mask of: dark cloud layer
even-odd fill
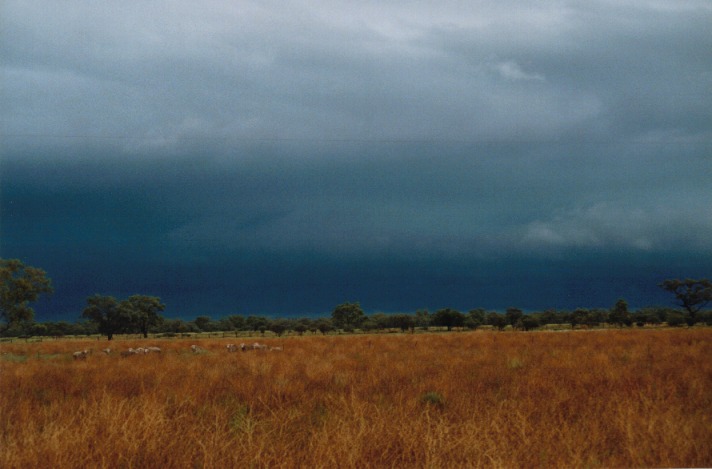
[[[321,314],[344,300],[360,300],[369,311],[448,307],[471,308],[608,306],[621,296],[638,305],[669,301],[654,285],[667,276],[709,276],[712,263],[712,57],[711,8],[707,1],[640,0],[632,2],[487,2],[404,5],[397,2],[362,4],[279,2],[209,2],[199,8],[188,2],[105,5],[76,1],[54,7],[42,2],[4,2],[0,47],[2,138],[0,149],[0,254],[46,268],[55,281],[57,294],[38,308],[41,317],[78,315],[85,297],[97,292],[125,295],[141,292],[161,295],[173,315],[245,313],[266,314]]]

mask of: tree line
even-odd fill
[[[207,316],[198,316],[193,320],[169,319],[162,316],[165,306],[158,297],[136,294],[122,300],[98,294],[87,298],[80,320],[74,323],[64,321],[38,323],[34,321],[34,312],[29,305],[38,299],[41,294],[50,294],[53,290],[50,280],[42,269],[24,265],[21,261],[0,259],[0,336],[53,336],[102,334],[110,340],[117,334],[140,334],[147,338],[149,333],[172,335],[205,332],[228,332],[249,331],[263,333],[269,331],[280,336],[286,333],[319,333],[386,330],[414,331],[418,329],[442,328],[448,330],[487,327],[502,330],[509,328],[527,331],[548,325],[565,324],[573,328],[608,326],[625,327],[664,324],[671,326],[693,325],[701,322],[712,326],[712,311],[702,310],[712,299],[712,282],[706,279],[665,280],[659,286],[674,295],[679,309],[663,307],[651,307],[630,311],[626,300],[620,299],[610,308],[579,308],[570,311],[550,310],[526,313],[512,306],[502,313],[478,308],[463,312],[450,308],[445,308],[432,312],[421,310],[411,313],[381,313],[365,314],[358,302],[346,303],[336,306],[329,317],[313,318],[270,318],[262,316],[231,315],[215,320]]]

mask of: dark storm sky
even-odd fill
[[[44,268],[53,280],[56,294],[36,305],[39,319],[77,319],[88,296],[98,293],[122,297],[137,293],[159,295],[167,306],[166,316],[192,318],[200,314],[320,315],[344,301],[359,301],[368,312],[426,309],[610,307],[621,296],[635,306],[671,303],[655,284],[668,277],[712,276],[712,6],[708,1],[372,2],[40,2],[4,1],[1,10],[0,256]]]

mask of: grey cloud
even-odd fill
[[[653,128],[670,127],[672,120],[687,119],[691,128],[710,114],[699,101],[710,80],[708,20],[712,14],[705,4],[685,2],[686,9],[658,3],[629,5],[540,3],[537,7],[480,2],[465,8],[456,3],[405,7],[398,3],[370,4],[357,9],[331,3],[309,8],[300,3],[260,4],[212,2],[198,12],[189,3],[153,4],[136,9],[126,5],[111,7],[74,3],[55,11],[40,3],[7,3],[8,20],[3,56],[11,75],[8,95],[24,94],[10,109],[22,116],[22,108],[35,111],[9,123],[10,132],[35,134],[40,127],[45,133],[96,136],[136,135],[160,146],[201,135],[210,138],[413,138],[468,139],[559,137],[567,131],[601,127],[610,132],[643,116]],[[640,132],[644,121],[629,130]]]

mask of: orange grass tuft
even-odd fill
[[[409,335],[319,336],[272,339],[270,344],[283,346],[284,352],[226,352],[227,339],[193,340],[115,341],[111,347],[122,348],[159,344],[163,353],[126,357],[100,354],[98,342],[60,341],[0,345],[0,467],[98,467],[434,467],[699,467],[712,465],[712,329],[510,333],[485,332]],[[72,360],[72,351],[95,347],[88,360]],[[197,355],[189,350],[193,342],[205,350]]]

